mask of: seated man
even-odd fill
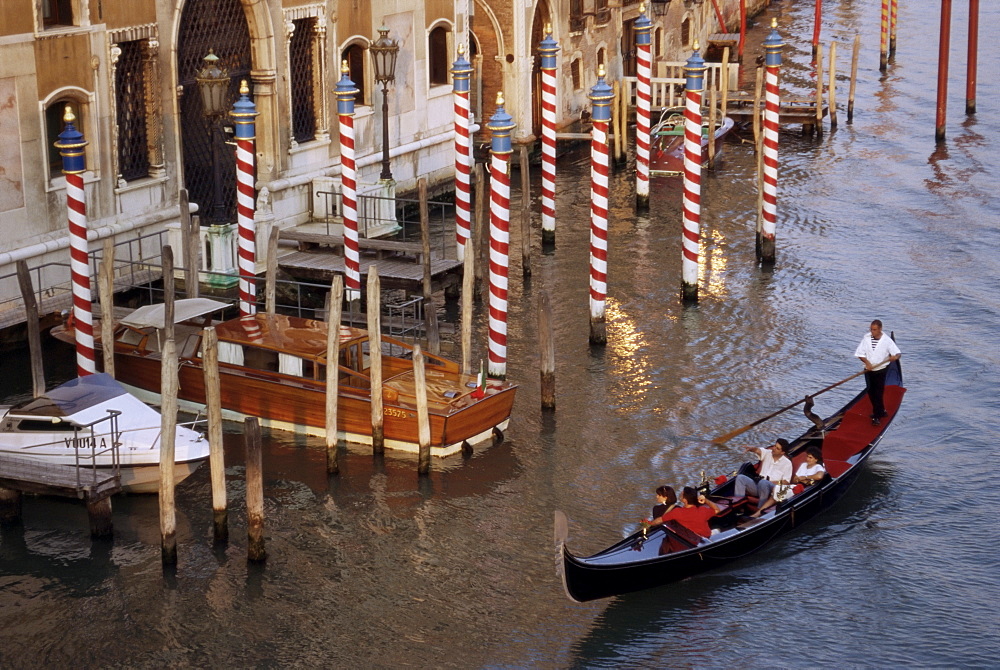
[[[699,495],[693,487],[684,487],[681,497],[685,507],[675,507],[660,517],[653,520],[652,525],[657,525],[674,519],[683,526],[704,538],[711,537],[711,530],[708,524],[708,520],[721,510],[716,503],[702,495]]]
[[[735,496],[741,497],[749,493],[758,497],[758,506],[764,505],[771,496],[776,484],[781,483],[788,484],[792,477],[792,463],[786,455],[789,444],[786,439],[780,438],[769,448],[758,448],[747,446],[743,447],[745,452],[756,451],[761,460],[760,471],[760,479],[755,482],[752,478],[742,474],[737,476],[735,486]]]

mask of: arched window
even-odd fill
[[[430,32],[428,40],[428,62],[429,82],[431,86],[448,84],[449,65],[448,60],[448,36],[449,30],[444,26],[438,26]]]
[[[367,49],[359,44],[354,43],[348,46],[342,53],[342,60],[347,60],[349,71],[349,75],[358,91],[355,98],[356,104],[360,105],[369,104],[366,92],[365,71],[365,53]]]
[[[685,46],[689,45],[690,41],[690,34],[691,22],[690,18],[685,18],[681,25],[681,43]]]

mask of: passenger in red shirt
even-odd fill
[[[684,487],[681,497],[685,507],[676,507],[652,522],[653,526],[663,523],[670,520],[675,520],[686,528],[707,539],[711,534],[711,530],[708,524],[708,520],[721,510],[714,502],[702,495],[699,495],[693,487]]]

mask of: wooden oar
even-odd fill
[[[770,414],[751,423],[729,432],[712,440],[712,444],[721,444],[782,413],[804,402],[809,398],[824,393],[861,375],[866,371],[862,370],[840,381],[830,385],[813,394],[780,409]]]

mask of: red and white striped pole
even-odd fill
[[[60,150],[66,182],[70,241],[73,306],[72,310],[76,344],[77,369],[78,377],[92,374],[96,371],[94,344],[91,289],[88,250],[85,194],[82,173],[86,170],[85,147],[88,143],[74,125],[76,118],[70,106],[66,105],[64,115],[65,128],[54,145]]]
[[[780,100],[779,89],[779,72],[782,60],[782,40],[776,29],[777,22],[775,18],[772,22],[772,30],[764,42],[765,52],[765,106],[763,124],[763,164],[762,225],[757,247],[759,251],[761,263],[773,264],[775,260],[775,245],[778,157]]]
[[[350,79],[348,62],[344,60],[341,68],[342,76],[335,89],[338,108],[341,161],[342,203],[342,214],[344,237],[345,279],[345,294],[348,302],[359,300],[361,296],[359,240],[357,208],[355,146],[354,124],[355,98],[358,91],[354,82]]]
[[[238,264],[239,278],[240,316],[253,315],[256,311],[256,282],[255,233],[254,215],[256,194],[254,183],[254,164],[255,118],[258,113],[254,103],[248,98],[249,90],[246,80],[242,80],[240,87],[240,97],[234,105],[231,115],[235,126],[237,177]]]
[[[590,329],[589,340],[591,344],[605,344],[607,340],[605,311],[607,291],[608,211],[609,159],[608,133],[611,116],[611,104],[614,98],[613,88],[606,83],[604,65],[598,65],[598,82],[592,88],[588,96],[592,103],[591,182],[590,287]]]
[[[894,58],[896,50],[897,26],[897,10],[898,0],[891,0],[890,15],[889,40],[889,56]],[[979,0],[972,0],[977,2]]]
[[[541,62],[542,132],[542,167],[541,190],[542,244],[546,246],[555,244],[555,197],[556,157],[557,53],[560,47],[553,38],[551,24],[546,24],[545,29],[546,35],[539,45]]]
[[[651,73],[652,69],[651,38],[652,22],[645,13],[645,4],[641,2],[639,16],[634,23],[636,38],[637,67],[636,121],[636,210],[645,210],[649,208],[651,121]]]
[[[489,311],[488,374],[491,378],[502,379],[506,378],[507,345],[510,190],[509,163],[512,150],[511,133],[516,124],[503,107],[504,101],[502,92],[497,94],[497,109],[487,125],[491,133],[491,198],[490,221],[489,288]]]
[[[887,71],[888,59],[889,22],[889,14],[890,0],[882,0],[881,5],[880,58],[880,71]]]
[[[465,46],[460,44],[458,48],[458,58],[453,62],[452,69],[454,98],[455,162],[456,216],[456,244],[457,258],[463,261],[465,246],[471,238],[471,171],[473,166],[472,153],[472,141],[470,129],[470,91],[472,66],[465,56]]]
[[[701,140],[702,120],[701,102],[704,85],[705,62],[699,52],[697,41],[694,45],[694,52],[685,65],[686,84],[685,89],[684,162],[683,192],[682,271],[682,297],[685,302],[697,302],[700,261],[700,195],[702,160]]]

